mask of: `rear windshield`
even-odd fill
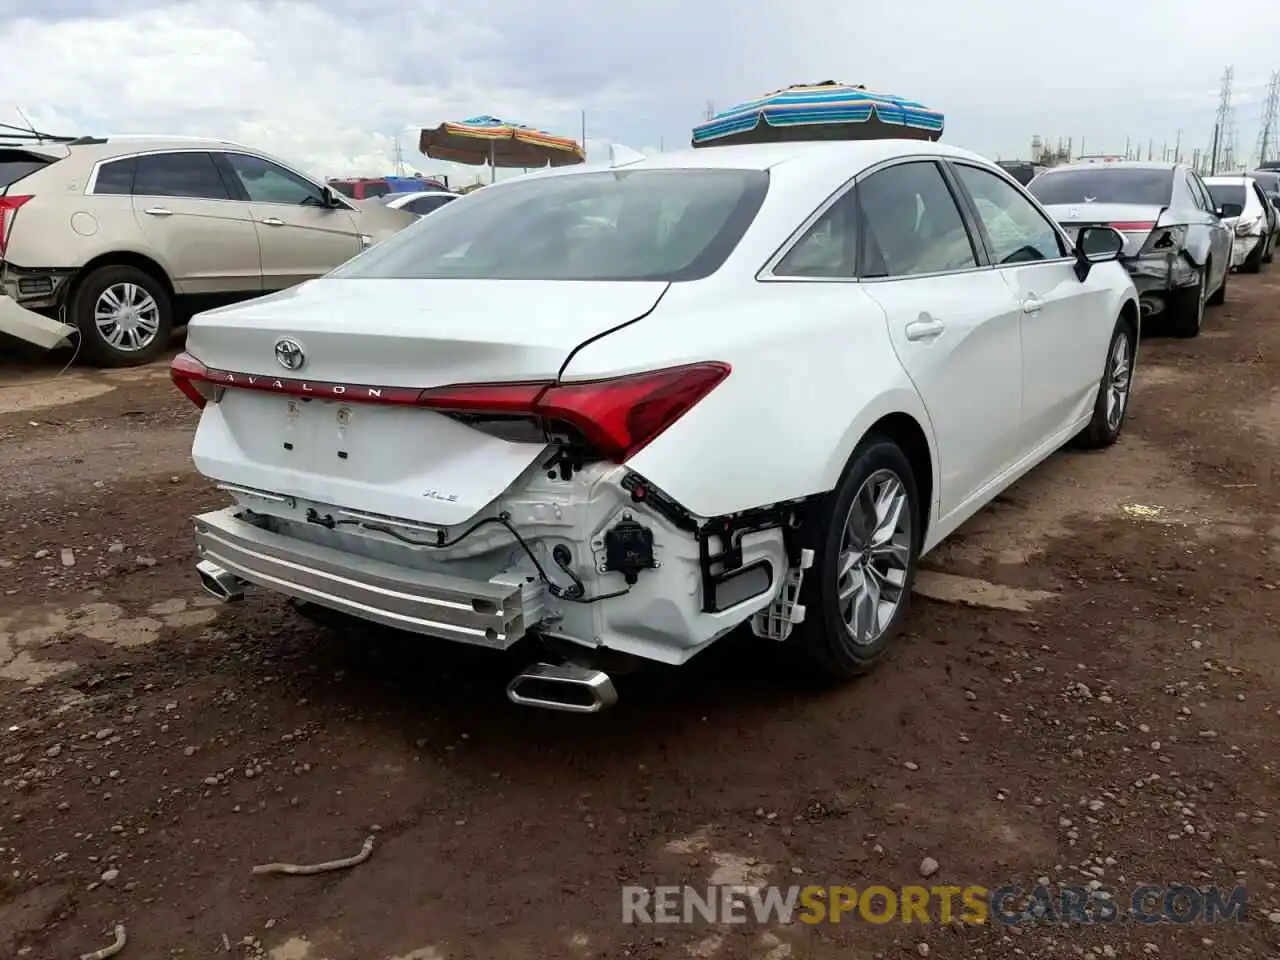
[[[716,271],[740,241],[762,204],[770,182],[765,170],[701,169],[620,170],[513,181],[473,193],[462,203],[450,203],[339,268],[330,276],[356,278],[432,278],[610,281],[679,281],[699,279]]]
[[[1220,208],[1225,204],[1229,203],[1238,205],[1242,208],[1246,206],[1246,192],[1244,184],[1225,184],[1205,183],[1207,188],[1216,206]]]
[[[52,158],[32,154],[25,151],[0,149],[0,191],[53,162]]]
[[[1161,206],[1167,205],[1171,199],[1173,179],[1173,169],[1147,169],[1102,168],[1055,171],[1046,173],[1032,181],[1028,189],[1042,204],[1116,203]]]

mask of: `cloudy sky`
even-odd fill
[[[1236,134],[1241,156],[1254,152],[1270,71],[1280,68],[1280,35],[1273,0],[1242,0],[1219,8],[1199,0],[1080,0],[1067,4],[1012,0],[869,0],[796,4],[782,0],[557,0],[473,0],[463,3],[434,0],[192,0],[0,0],[0,121],[14,122],[20,107],[40,127],[56,131],[209,134],[252,143],[323,175],[387,173],[398,134],[409,165],[430,173],[444,169],[416,152],[416,130],[439,121],[488,112],[577,137],[585,110],[589,138],[607,138],[639,149],[683,146],[711,100],[719,109],[788,84],[836,79],[913,97],[947,114],[946,140],[995,157],[1026,157],[1031,134],[1085,141],[1086,152],[1120,152],[1127,142],[1173,147],[1180,134],[1184,152],[1209,145],[1221,74],[1234,65]]]

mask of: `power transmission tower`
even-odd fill
[[[1280,71],[1274,71],[1271,76],[1261,124],[1257,149],[1257,164],[1263,164],[1269,159],[1270,153],[1280,148],[1280,115]]]
[[[1219,168],[1230,170],[1234,168],[1236,151],[1236,135],[1232,97],[1234,70],[1233,66],[1227,66],[1224,71],[1221,82],[1220,97],[1215,120],[1215,135],[1210,174],[1216,174]]]
[[[396,176],[401,177],[405,177],[405,163],[399,136],[396,136],[394,143],[394,159],[395,161],[394,168]]]

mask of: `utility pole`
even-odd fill
[[[1131,138],[1126,136],[1126,140],[1124,156],[1125,160],[1131,159],[1130,155],[1131,147]]]
[[[397,177],[401,177],[405,176],[405,164],[400,139],[397,134],[394,141],[394,156],[395,160],[394,169]]]
[[[586,137],[586,114],[584,109],[580,114],[581,126],[581,140],[580,144],[585,154],[587,148]]]
[[[1220,155],[1223,168],[1230,170],[1234,168],[1237,150],[1235,141],[1236,135],[1232,100],[1234,71],[1233,66],[1227,66],[1222,76],[1219,101],[1215,121],[1214,146],[1211,167],[1211,175],[1216,174]]]
[[[1271,76],[1262,119],[1257,150],[1257,161],[1259,165],[1269,160],[1269,153],[1279,145],[1280,136],[1280,115],[1280,71],[1274,71]]]
[[[709,121],[713,119],[715,115],[715,109],[713,101],[707,100],[705,104],[705,119]]]
[[[1197,148],[1193,150],[1192,163],[1192,167],[1197,173],[1201,173],[1200,158],[1200,150]]]
[[[1180,152],[1180,147],[1182,132],[1180,128],[1177,133],[1174,150],[1174,163],[1181,163]]]

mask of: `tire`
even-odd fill
[[[1199,273],[1196,284],[1190,288],[1177,291],[1169,297],[1170,309],[1170,329],[1174,336],[1185,338],[1192,338],[1198,336],[1202,326],[1206,301],[1205,295],[1209,272],[1209,264]],[[1224,276],[1223,286],[1225,290],[1226,280]]]
[[[1207,306],[1219,306],[1224,305],[1227,291],[1227,286],[1232,272],[1229,268],[1224,274],[1222,282],[1218,289],[1206,301]]]
[[[1261,272],[1265,254],[1265,240],[1255,248],[1241,265],[1239,269],[1241,273],[1256,274]]]
[[[1122,317],[1118,320],[1108,347],[1098,394],[1090,423],[1072,440],[1072,446],[1083,449],[1103,449],[1116,443],[1122,431],[1128,411],[1131,394],[1135,361],[1136,335],[1130,323]]]
[[[80,354],[95,366],[117,368],[137,366],[153,361],[167,349],[174,326],[174,311],[172,299],[165,284],[154,276],[129,265],[106,265],[93,270],[76,285],[69,304],[70,321],[80,332]],[[110,319],[108,314],[118,303],[121,314],[117,320]],[[98,316],[106,318],[99,327]],[[119,343],[113,342],[118,334]]]
[[[807,617],[796,629],[795,647],[808,666],[825,680],[844,680],[869,672],[883,656],[898,631],[906,611],[915,574],[925,521],[911,465],[899,446],[890,439],[871,434],[855,450],[836,490],[830,495],[814,523],[808,544],[815,552],[815,562],[806,575],[801,594]],[[874,610],[882,619],[858,641],[846,624],[846,611],[863,613],[869,609],[855,601],[870,599],[872,595],[862,589],[846,607],[840,600],[841,583],[847,588],[858,582],[876,584],[876,595],[893,594],[894,607]],[[898,518],[896,523],[878,528],[872,535],[885,534],[880,550],[874,553],[866,545],[860,555],[853,551],[848,524],[858,506],[883,517],[887,508]],[[889,503],[876,511],[875,494]],[[851,568],[841,577],[842,565]]]

